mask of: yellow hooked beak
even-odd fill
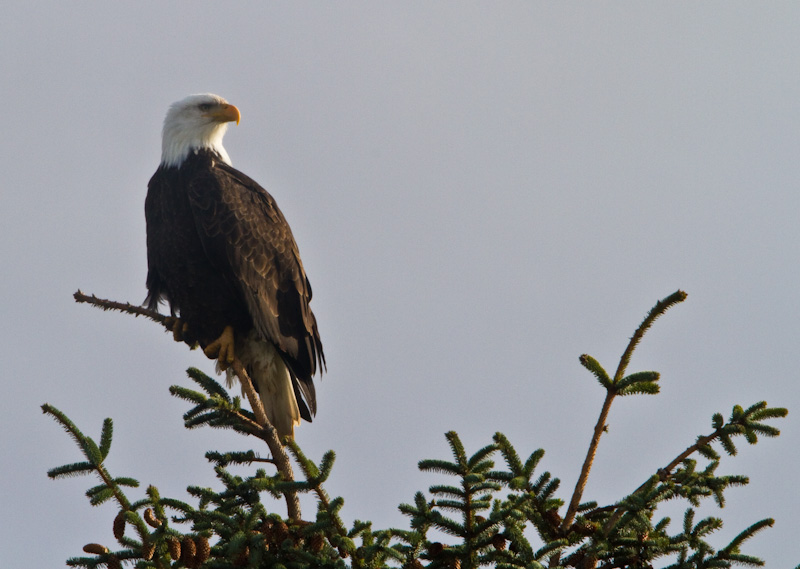
[[[240,121],[240,111],[236,106],[229,104],[221,104],[209,113],[212,118],[220,122],[234,122],[238,125]]]

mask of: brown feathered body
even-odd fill
[[[173,315],[179,316],[187,326],[187,339],[205,347],[219,337],[226,326],[233,326],[236,353],[255,383],[270,420],[282,436],[293,435],[293,428],[302,418],[310,421],[317,410],[313,374],[324,366],[324,356],[316,321],[309,305],[312,294],[290,227],[272,197],[254,181],[231,166],[212,148],[193,149],[179,165],[161,165],[150,181],[145,206],[148,251],[147,304],[154,309],[161,300],[168,302]]]

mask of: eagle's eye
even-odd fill
[[[208,103],[202,103],[198,105],[198,107],[202,112],[206,112],[210,110],[212,108],[212,104]]]

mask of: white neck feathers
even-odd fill
[[[179,167],[191,153],[203,149],[208,149],[218,154],[221,160],[227,164],[231,164],[230,158],[223,146],[222,140],[227,128],[227,123],[221,124],[217,123],[197,125],[188,124],[184,121],[170,121],[170,115],[168,115],[164,125],[162,136],[162,151],[161,164],[168,167]]]

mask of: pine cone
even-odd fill
[[[500,551],[505,550],[506,546],[506,540],[504,536],[497,532],[492,538],[492,543],[495,548]]]
[[[435,558],[440,556],[444,552],[445,547],[442,543],[438,542],[434,542],[429,545],[428,549],[428,553],[430,557]]]
[[[582,536],[592,536],[597,528],[592,522],[584,521],[580,523],[575,523],[571,526],[570,531],[574,532]]]
[[[171,536],[167,538],[167,543],[170,556],[174,562],[181,558],[181,546],[180,541],[175,537]]]
[[[162,522],[156,518],[152,509],[151,508],[147,508],[144,513],[143,518],[151,527],[156,528],[160,526]]]
[[[313,553],[318,553],[324,548],[325,540],[323,534],[315,533],[310,538],[309,543],[309,547]]]
[[[181,550],[180,561],[188,567],[192,567],[196,553],[196,546],[194,541],[191,537],[187,536],[182,540],[181,546]]]
[[[123,539],[126,524],[125,511],[123,510],[118,513],[114,520],[113,525],[113,533],[116,539],[119,540]]]
[[[207,537],[203,536],[200,536],[194,539],[196,545],[195,564],[198,566],[204,563],[209,559],[211,550],[209,541]]]
[[[234,561],[234,566],[243,566],[248,563],[250,554],[250,550],[248,546],[245,546],[244,550],[240,552],[236,559]]]
[[[553,528],[558,529],[562,521],[561,517],[556,509],[547,510],[544,514],[545,519]]]
[[[283,522],[279,522],[272,527],[273,531],[274,543],[279,545],[289,537],[289,532],[287,524]]]
[[[153,558],[156,548],[155,543],[149,543],[145,542],[142,547],[142,555],[144,559],[149,561]]]

